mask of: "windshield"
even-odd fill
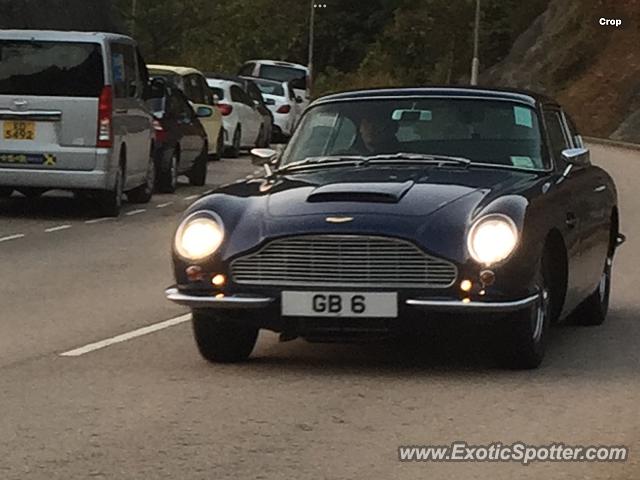
[[[260,76],[264,78],[281,82],[285,82],[296,81],[295,88],[304,89],[306,88],[306,71],[298,68],[278,66],[268,65],[262,65],[260,72]]]
[[[157,78],[164,79],[168,84],[177,88],[184,91],[184,81],[183,77],[173,72],[165,70],[155,69],[149,69],[149,74],[151,79]]]
[[[369,156],[401,153],[449,156],[466,158],[474,162],[538,170],[545,168],[542,154],[541,139],[536,112],[526,105],[504,101],[445,98],[426,98],[418,99],[367,100],[331,103],[315,107],[306,114],[283,156],[281,166],[315,157],[328,157]]]
[[[0,94],[49,96],[88,97],[98,97],[104,84],[103,60],[100,45],[96,43],[0,40]]]

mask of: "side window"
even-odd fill
[[[197,75],[190,75],[185,78],[186,90],[185,92],[187,96],[193,103],[198,104],[205,104],[205,91],[201,81],[201,78]]]
[[[253,84],[248,84],[247,91],[248,89],[248,93],[252,100],[258,101],[262,105],[263,101],[262,95],[258,88]]]
[[[572,142],[576,148],[582,148],[581,139],[578,138],[580,135],[572,118],[564,111],[564,115],[567,127],[569,130],[569,134],[571,138]]]
[[[561,159],[562,151],[570,147],[569,141],[568,141],[561,116],[559,111],[553,111],[549,110],[544,112],[545,121],[547,128],[552,154],[557,161]]]
[[[251,101],[245,92],[237,85],[233,85],[231,88],[231,97],[234,102],[242,103],[247,105],[251,105]]]
[[[115,43],[111,45],[113,81],[114,94],[116,98],[130,98],[136,96],[138,89],[138,77],[136,73],[137,66],[136,65],[134,49],[131,45]]]
[[[192,117],[192,110],[188,102],[188,99],[179,93],[175,93],[172,97],[172,112],[176,117],[181,118],[188,118]]]
[[[253,76],[253,72],[255,67],[255,63],[248,63],[241,67],[241,68],[239,72],[239,75],[244,76]]]

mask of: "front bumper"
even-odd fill
[[[403,301],[409,307],[419,310],[461,314],[468,313],[507,313],[525,309],[535,304],[539,299],[539,293],[519,299],[507,301],[466,301],[460,300],[408,298]],[[256,309],[268,307],[276,302],[277,298],[268,296],[234,295],[196,295],[181,293],[175,286],[165,291],[167,299],[175,303],[195,309]]]

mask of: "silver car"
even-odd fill
[[[146,203],[151,199],[155,174],[152,156],[153,135],[152,116],[144,102],[148,89],[148,73],[134,41],[126,36],[104,33],[13,30],[0,30],[0,197],[8,197],[16,190],[28,196],[37,196],[52,188],[91,193],[97,197],[105,215],[114,216],[119,214],[124,192],[131,202]]]

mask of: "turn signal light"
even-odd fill
[[[212,279],[212,284],[217,287],[221,287],[222,286],[226,283],[226,279],[224,275],[220,274],[216,274]]]
[[[463,280],[460,284],[460,289],[465,292],[469,292],[472,288],[473,285],[471,281],[469,280]]]

